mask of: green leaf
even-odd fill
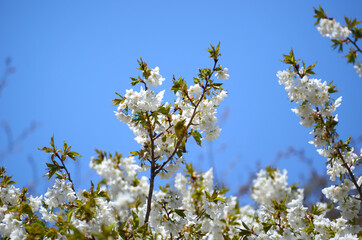
[[[176,209],[174,210],[176,214],[177,214],[181,217],[185,219],[186,218],[186,214],[184,212],[186,211],[183,209]]]
[[[24,203],[21,208],[21,211],[25,213],[30,217],[32,217],[34,214],[30,205],[26,203]]]
[[[55,150],[54,138],[54,134],[51,138],[51,140],[50,144],[53,148]]]
[[[8,180],[7,185],[12,185],[18,183],[14,181],[9,181]]]
[[[115,92],[115,94],[119,96],[121,98],[116,98],[111,101],[113,101],[113,105],[111,106],[116,106],[123,102],[125,98],[121,95],[119,93]]]
[[[220,41],[217,46],[216,45],[216,49],[211,43],[210,46],[211,48],[206,49],[210,54],[209,58],[211,58],[215,60],[217,60],[219,56],[221,56],[220,52],[219,54],[220,43]]]
[[[69,223],[71,219],[73,213],[75,209],[73,209],[67,213],[67,222]]]
[[[205,191],[205,193],[207,200],[211,201],[211,196],[209,192]]]
[[[161,114],[165,115],[169,114],[171,107],[171,105],[167,105],[167,107],[164,106],[164,103],[158,110],[158,112],[163,113]]]
[[[362,38],[362,28],[358,28],[356,27],[351,30],[351,31],[353,35],[353,38],[355,39],[355,43],[358,39]]]
[[[333,49],[337,49],[338,47],[338,52],[342,52],[343,50],[343,42],[342,40],[332,39],[333,44],[332,45]]]
[[[357,54],[356,49],[355,51],[352,47],[349,52],[345,57],[347,58],[347,62],[349,63],[353,63],[354,65],[355,61],[356,57],[357,57]]]
[[[45,175],[48,175],[48,179],[49,181],[56,172],[56,168],[51,168],[50,171]]]
[[[83,205],[83,202],[80,200],[73,200],[73,202],[79,204],[79,205]]]
[[[139,83],[142,83],[143,81],[140,77],[136,78],[130,77],[132,81],[131,81],[130,85],[134,86]]]
[[[226,203],[226,199],[221,197],[217,197],[213,200],[216,201],[220,201]]]
[[[117,106],[122,103],[123,100],[118,98],[116,98],[111,101],[113,101],[113,105],[112,103],[111,107],[116,106]]]
[[[77,159],[78,157],[82,157],[79,153],[75,152],[70,152],[69,151],[68,156],[75,161],[77,161]]]
[[[324,209],[317,206],[318,205],[312,204],[311,209],[311,213],[317,215],[321,215],[324,211]]]
[[[39,148],[38,149],[38,150],[43,151],[45,151],[47,153],[53,152],[53,149],[49,148],[44,146],[45,147]]]
[[[123,239],[126,239],[126,235],[127,231],[124,230],[124,226],[125,227],[127,222],[126,221],[121,224],[120,225],[118,228],[118,231],[120,235]]]
[[[178,139],[182,138],[182,136],[183,138],[187,129],[185,123],[185,119],[183,120],[178,121],[174,127],[175,129],[175,133]]]
[[[142,71],[142,75],[147,79],[151,74],[151,70],[147,68],[147,64],[145,61],[144,63],[141,57],[139,58],[141,59],[136,61],[139,63],[139,68],[136,68]]]
[[[327,16],[325,12],[324,11],[320,5],[318,9],[316,9],[314,8],[315,15],[313,16],[318,19],[317,20],[315,23],[316,26],[320,21],[321,18],[327,18]]]
[[[265,223],[262,223],[264,232],[267,233],[274,224],[270,221],[269,221]]]
[[[131,156],[136,156],[140,155],[139,151],[130,151]]]
[[[272,166],[267,166],[266,171],[271,178],[274,179],[275,177],[275,172],[278,170],[275,168],[270,167]]]
[[[328,91],[330,94],[333,93],[337,92],[339,91],[335,88],[337,87],[333,85],[332,86],[333,82],[332,80],[328,85],[329,86]]]
[[[250,230],[248,226],[242,221],[242,223],[243,227],[247,230]]]
[[[361,23],[361,21],[357,21],[357,20],[356,18],[352,20],[347,17],[345,17],[345,21],[347,25],[348,28],[351,29],[355,27],[360,23]]]
[[[132,210],[133,220],[133,225],[135,229],[138,228],[139,224],[139,218],[137,214],[133,211]]]
[[[281,61],[287,64],[289,64],[293,66],[297,66],[295,65],[299,62],[299,58],[297,61],[295,58],[294,53],[292,48],[289,55],[287,55],[283,54],[284,59],[282,60]]]
[[[313,65],[308,66],[305,70],[306,74],[311,75],[311,74],[315,74],[315,72],[313,70],[317,63],[318,62],[314,63]]]
[[[198,131],[194,130],[192,133],[192,135],[194,139],[199,146],[201,146],[201,140],[202,136]]]

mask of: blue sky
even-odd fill
[[[342,105],[338,111],[340,122],[338,129],[342,138],[361,135],[360,112],[362,81],[342,55],[332,50],[330,40],[319,35],[314,25],[313,8],[320,5],[341,23],[344,15],[361,19],[362,1],[224,1],[101,1],[45,1],[0,1],[0,60],[10,57],[16,70],[8,79],[8,83],[0,96],[0,121],[7,121],[15,139],[34,121],[42,124],[17,146],[17,150],[0,160],[0,165],[4,165],[20,186],[34,183],[34,168],[37,172],[36,191],[42,194],[46,187],[45,178],[41,177],[45,172],[45,163],[50,158],[35,148],[49,144],[50,137],[54,134],[57,145],[61,146],[64,140],[83,156],[77,165],[69,163],[77,187],[88,187],[90,179],[96,179],[94,172],[87,167],[95,148],[111,152],[118,151],[125,155],[139,148],[130,130],[114,116],[111,101],[115,96],[114,92],[124,93],[129,87],[129,76],[138,76],[137,59],[141,56],[152,68],[159,66],[160,72],[166,80],[159,90],[170,87],[172,75],[181,76],[191,81],[198,68],[212,66],[205,49],[211,44],[221,42],[221,66],[229,68],[230,78],[224,85],[230,94],[219,109],[222,131],[219,139],[200,148],[191,142],[186,160],[193,162],[197,170],[206,170],[213,165],[219,180],[226,183],[234,193],[240,183],[245,182],[259,161],[262,166],[271,164],[280,150],[286,150],[291,146],[297,149],[304,149],[307,157],[313,158],[313,165],[323,173],[325,160],[318,156],[313,146],[307,143],[310,139],[309,130],[300,126],[298,118],[290,111],[292,107],[282,86],[277,85],[276,71],[287,68],[279,59],[293,47],[296,56],[311,64],[318,61],[316,69],[317,77],[327,81],[333,80],[343,98]],[[284,159],[277,165],[289,171],[290,183],[295,182],[307,168],[295,159]],[[5,130],[0,128],[0,153],[6,148],[7,142]],[[34,164],[29,164],[29,157],[34,160]],[[4,63],[0,68],[1,72],[5,71]]]

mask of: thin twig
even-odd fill
[[[358,52],[359,51],[361,54],[362,52],[362,50],[360,49],[356,43],[356,41],[352,41],[348,36],[347,39],[350,43],[351,42],[356,48]]]
[[[68,180],[72,183],[72,188],[75,193],[75,191],[74,184],[71,178],[70,174],[65,165],[64,162],[57,152],[55,152],[55,156],[61,161],[62,165],[62,167],[66,172],[68,176]]]
[[[344,159],[342,153],[341,153],[339,148],[337,148],[337,154],[343,163],[343,166],[347,169],[349,176],[351,180],[355,186],[360,196],[361,199],[362,197],[362,193],[361,188],[358,184],[356,179],[350,168]],[[334,141],[333,137],[327,128],[325,128],[327,133],[328,137],[332,139],[332,143],[333,145]],[[320,114],[319,116],[320,120],[323,124],[323,125],[325,124],[324,119]],[[316,109],[319,112],[318,106]]]

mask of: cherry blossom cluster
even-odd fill
[[[245,223],[248,227],[250,233],[251,239],[355,239],[359,239],[357,234],[361,231],[361,227],[352,224],[342,217],[331,221],[326,215],[329,206],[325,203],[318,202],[309,209],[303,205],[304,195],[303,190],[291,185],[290,187],[287,183],[286,169],[282,173],[277,169],[268,168],[259,172],[253,186],[251,196],[259,206],[254,213],[249,209],[249,215],[254,216]],[[260,189],[266,190],[265,195]]]
[[[358,26],[360,22],[355,19],[350,19],[345,17],[346,26],[343,26],[333,18],[328,18],[326,13],[321,6],[317,9],[314,9],[315,13],[316,20],[317,29],[321,35],[329,38],[333,43],[332,47],[336,49],[337,48],[339,52],[343,52],[343,46],[349,44],[353,46],[350,48],[349,52],[345,57],[347,58],[347,62],[353,64],[356,71],[359,76],[362,77],[362,65],[361,61],[356,61],[358,54],[362,54],[362,49],[358,46],[357,41],[362,38],[362,28],[359,28]]]
[[[0,232],[0,236],[4,237],[8,237],[12,239],[24,239],[26,235],[25,225],[24,227],[22,220],[18,218],[16,212],[9,211],[9,209],[14,208],[19,204],[19,198],[21,193],[19,188],[17,188],[12,185],[6,186],[8,185],[1,184],[0,189]],[[0,171],[0,175],[3,179],[7,177],[5,174],[5,170],[3,167]]]
[[[228,69],[218,65],[219,49],[220,44],[215,47],[213,46],[208,50],[214,63],[212,68],[207,68],[199,69],[193,84],[189,84],[181,77],[177,79],[173,76],[173,85],[170,90],[174,92],[176,98],[173,104],[162,102],[165,91],[156,92],[149,87],[156,87],[162,84],[164,79],[160,74],[159,66],[152,69],[148,68],[148,64],[141,59],[138,61],[140,70],[142,75],[132,79],[131,85],[141,85],[139,92],[133,89],[127,90],[125,95],[117,94],[120,98],[113,99],[118,108],[115,114],[118,119],[128,125],[135,135],[135,139],[141,146],[140,150],[131,152],[132,156],[137,157],[140,161],[142,166],[150,170],[150,182],[147,202],[152,202],[154,183],[156,177],[158,176],[163,179],[167,179],[173,176],[184,161],[183,154],[186,150],[186,143],[189,137],[193,137],[197,144],[201,145],[202,140],[212,141],[219,136],[221,130],[217,125],[216,109],[223,100],[227,96],[227,92],[222,88],[222,84],[213,79],[226,80],[229,78]],[[148,203],[145,215],[145,223],[149,222],[152,206]]]
[[[323,36],[328,37],[331,39],[344,39],[348,37],[351,33],[351,31],[345,26],[341,26],[339,22],[338,22],[334,19],[330,19],[325,18],[321,19],[317,27],[317,29],[320,33]]]
[[[215,108],[227,96],[227,92],[223,90],[219,91],[214,91],[212,97],[206,99],[206,94],[209,94],[211,86],[206,84],[204,85],[197,83],[175,93],[177,97],[173,106],[168,103],[161,104],[165,90],[157,93],[147,87],[150,77],[143,80],[146,90],[141,86],[139,92],[132,90],[134,89],[127,90],[125,95],[120,102],[117,110],[115,114],[118,119],[128,125],[135,135],[135,140],[141,145],[146,147],[151,145],[151,141],[148,127],[144,125],[140,124],[140,116],[146,115],[147,121],[151,121],[152,131],[156,137],[153,139],[155,147],[153,157],[163,159],[163,155],[170,156],[175,150],[177,143],[177,131],[175,128],[178,123],[182,123],[189,128],[190,132],[199,131],[206,134],[203,139],[211,141],[218,137],[221,130],[216,124],[217,120],[216,115],[217,112]],[[216,71],[215,77],[225,80],[228,78],[227,69]],[[159,73],[159,68],[157,67],[151,71],[152,79],[163,79]],[[150,153],[144,152],[144,158],[150,157]],[[163,83],[159,80],[158,83]]]

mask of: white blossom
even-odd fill
[[[357,61],[355,65],[354,64],[354,69],[355,69],[359,76],[360,77],[362,77],[362,61]]]
[[[223,70],[216,71],[218,72],[214,75],[219,79],[222,80],[228,80],[229,76],[228,72],[228,68],[224,68]]]
[[[166,78],[162,78],[162,77],[159,73],[159,67],[155,67],[155,68],[151,70],[151,74],[148,78],[144,80],[147,85],[157,86],[162,85],[162,83],[165,79]]]
[[[319,23],[317,27],[318,30],[322,36],[325,36],[330,38],[331,39],[344,39],[348,37],[351,33],[351,31],[345,26],[342,27],[339,22],[338,22],[334,19],[321,18]]]

